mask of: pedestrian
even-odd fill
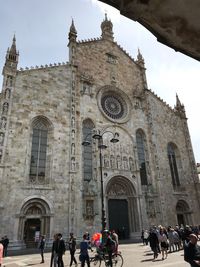
[[[166,259],[168,254],[167,253],[168,246],[168,242],[166,234],[165,234],[163,229],[161,228],[160,230],[159,239],[161,250],[162,256],[162,260],[164,260],[164,255],[165,253],[165,257]]]
[[[175,252],[175,242],[174,244],[175,241],[174,230],[170,225],[168,228],[168,233],[169,247],[169,253]]]
[[[4,248],[2,243],[2,239],[0,242],[0,267],[2,266],[3,262],[3,252]]]
[[[116,234],[115,230],[112,230],[111,235],[112,240],[116,241],[115,242],[115,249],[114,253],[117,253],[118,252],[119,240],[117,233]]]
[[[6,234],[3,239],[3,245],[4,249],[3,256],[6,257],[7,257],[8,246],[9,244],[9,240]]]
[[[149,232],[150,231],[146,230],[144,232],[144,241],[147,246],[148,244]]]
[[[88,252],[89,246],[87,238],[87,234],[84,234],[83,237],[83,239],[80,244],[80,256],[79,258],[81,262],[81,267],[84,267],[85,266],[85,262],[87,262],[87,266],[90,267],[89,254]]]
[[[76,259],[74,255],[75,255],[76,247],[76,238],[75,238],[73,233],[70,233],[69,245],[70,255],[71,257],[70,264],[71,267],[74,261],[76,267],[77,266],[78,266]]]
[[[62,240],[62,235],[63,234],[59,233],[57,235],[57,241],[55,242],[57,242],[56,246],[57,244],[57,250],[56,248],[57,252],[56,250],[57,253],[58,267],[64,267],[63,256],[65,253],[65,243],[63,239]]]
[[[110,265],[107,265],[111,267],[113,266],[112,261],[112,255],[115,250],[116,245],[115,241],[111,238],[111,235],[109,231],[106,231],[106,241],[105,246],[107,254],[108,252],[108,257],[109,261],[108,264]]]
[[[142,229],[141,234],[141,238],[144,246],[145,243],[144,238],[144,229]]]
[[[184,260],[189,263],[191,267],[196,267],[200,266],[200,246],[196,244],[198,239],[197,236],[194,234],[190,234],[189,237],[189,242],[185,244],[184,249]]]
[[[57,259],[58,261],[57,256],[57,249],[58,241],[57,243],[58,239],[57,234],[56,235],[55,233],[53,242],[52,247],[52,251],[51,256],[50,267],[56,267],[57,265]]]
[[[158,256],[159,250],[160,252],[159,245],[158,234],[156,228],[157,227],[153,227],[150,231],[149,237],[149,241],[151,249],[153,252],[154,253],[153,260],[155,260]]]
[[[45,239],[44,235],[41,235],[39,243],[39,247],[41,256],[41,262],[39,263],[44,263],[44,253],[45,243]]]

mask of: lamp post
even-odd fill
[[[103,178],[102,159],[102,150],[107,148],[107,147],[103,142],[103,138],[104,134],[109,133],[113,134],[112,135],[112,137],[110,140],[111,143],[115,143],[119,142],[118,136],[119,138],[119,133],[116,132],[114,133],[110,131],[105,131],[101,132],[100,130],[96,130],[96,131],[92,136],[92,138],[98,140],[99,157],[100,169],[100,175],[101,193],[101,219],[102,235],[106,228],[106,220],[104,204],[104,195],[103,182]],[[91,144],[89,141],[87,141],[88,134],[82,144],[83,146],[87,146]]]

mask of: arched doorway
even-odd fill
[[[192,224],[191,219],[191,212],[189,207],[187,203],[183,200],[179,200],[177,203],[176,208],[177,219],[178,225],[183,225],[185,226],[187,224]]]
[[[108,224],[110,230],[114,229],[118,234],[120,239],[128,239],[134,232],[138,232],[140,228],[139,225],[139,218],[137,204],[137,199],[135,189],[132,183],[126,178],[121,176],[117,176],[112,178],[109,182],[106,189],[106,193],[108,208],[108,220],[109,226]]]
[[[26,202],[21,209],[19,223],[19,230],[18,232],[20,241],[21,240],[23,240],[26,245],[26,247],[36,247],[39,239],[40,234],[44,235],[49,238],[50,226],[50,209],[48,204],[43,200],[38,198],[34,198]]]

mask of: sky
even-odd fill
[[[200,127],[199,123],[200,105],[200,64],[199,62],[160,43],[156,39],[150,32],[141,25],[123,16],[115,9],[96,0],[8,0],[0,0],[0,70],[2,70],[5,60],[7,48],[11,46],[13,35],[16,34],[16,44],[20,54],[18,68],[22,68],[53,63],[64,62],[68,62],[68,34],[72,19],[73,18],[78,35],[77,40],[84,40],[101,37],[101,23],[104,19],[106,12],[108,17],[113,22],[114,39],[132,58],[137,59],[138,47],[145,60],[146,72],[148,87],[173,108],[176,103],[176,94],[178,94],[180,101],[185,106],[189,129],[193,147],[196,162],[200,162]],[[2,86],[2,76],[0,76],[0,89]]]

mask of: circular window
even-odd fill
[[[107,95],[103,95],[101,99],[101,105],[105,113],[110,117],[114,119],[119,119],[123,117],[124,113],[124,107],[125,103],[121,97],[109,94],[105,94]]]
[[[108,87],[104,87],[99,91],[98,96],[98,101],[99,107],[103,113],[108,118],[113,121],[123,122],[127,120],[129,107],[128,103],[130,102],[127,96],[121,91],[117,89],[118,90]]]

